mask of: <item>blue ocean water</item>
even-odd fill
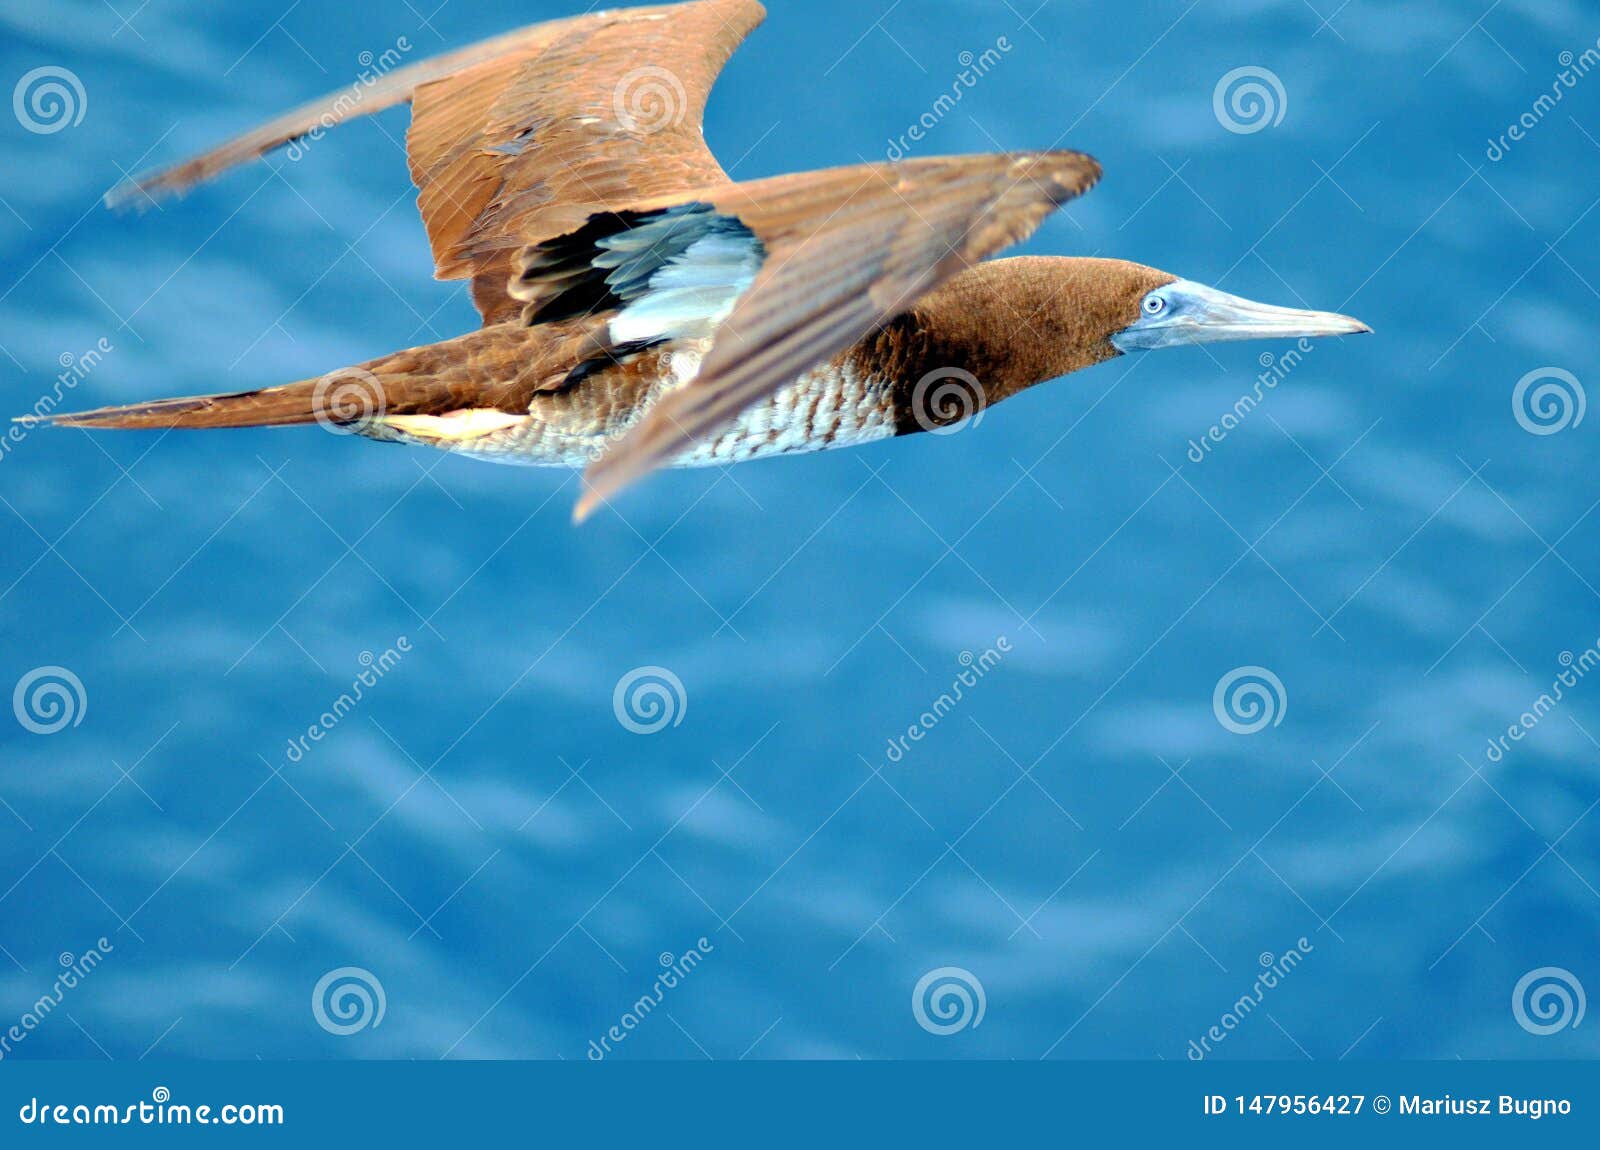
[[[568,523],[577,481],[297,429],[198,436],[31,431],[0,453],[0,688],[20,691],[0,725],[0,1020],[5,1058],[409,1058],[1570,1058],[1600,1053],[1582,988],[1600,989],[1600,699],[1600,494],[1584,388],[1592,384],[1600,261],[1600,77],[1589,73],[1600,12],[1573,1],[1157,3],[772,0],[769,20],[730,63],[707,116],[707,138],[739,178],[905,155],[1073,145],[1105,163],[1105,183],[1045,225],[1023,251],[1125,256],[1258,299],[1355,313],[1377,330],[1358,340],[1223,346],[1130,357],[1028,392],[958,434],[652,480],[580,530]],[[0,119],[0,361],[8,413],[62,390],[66,408],[278,383],[467,330],[477,318],[459,285],[434,282],[402,155],[405,110],[359,122],[139,216],[113,217],[97,201],[127,171],[177,159],[355,77],[402,42],[409,60],[576,7],[570,2],[125,4],[4,1],[0,77],[23,101]],[[52,73],[67,110],[31,107],[24,79]]]

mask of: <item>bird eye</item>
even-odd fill
[[[1143,304],[1143,313],[1148,316],[1158,316],[1167,308],[1167,301],[1159,295],[1152,294],[1145,297]]]

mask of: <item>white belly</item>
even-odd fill
[[[684,452],[674,460],[672,466],[691,467],[735,463],[772,456],[854,445],[893,436],[894,428],[885,383],[864,381],[855,371],[829,365],[809,373],[760,402],[744,410],[722,432]]]
[[[888,381],[863,379],[854,371],[829,364],[808,373],[744,411],[716,435],[678,455],[670,465],[677,467],[716,466],[787,454],[851,446],[895,435]],[[599,431],[584,433],[571,430],[565,409],[552,408],[548,422],[539,406],[518,424],[469,441],[449,445],[453,450],[512,465],[586,467],[613,441],[632,427],[661,397],[686,385],[700,369],[701,355],[679,351],[670,356],[670,366],[650,403]]]

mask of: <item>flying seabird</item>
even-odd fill
[[[587,467],[577,518],[657,466],[717,465],[943,428],[1026,388],[1134,350],[1259,337],[1313,337],[1370,331],[1349,316],[1261,305],[1147,266],[1104,258],[987,258],[1029,235],[1050,212],[1095,185],[1101,167],[1081,152],[1057,151],[917,159],[733,183],[706,147],[700,120],[720,68],[766,13],[757,0],[699,0],[558,19],[363,80],[182,164],[138,177],[107,194],[112,207],[186,188],[342,121],[410,101],[408,158],[439,279],[468,279],[484,326],[454,339],[396,352],[314,379],[253,391],[164,400],[49,417],[57,425],[97,428],[228,428],[325,422],[374,439],[420,444],[507,463]]]

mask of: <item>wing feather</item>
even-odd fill
[[[712,347],[694,381],[667,396],[587,470],[588,491],[577,508],[580,519],[602,501],[712,433],[739,412],[870,333],[962,269],[1029,235],[1056,207],[1091,188],[1101,172],[1094,159],[1073,151],[920,160],[796,175],[703,191],[699,197],[745,225],[763,242],[767,255],[757,276],[715,332]]]
[[[176,167],[137,177],[106,195],[109,206],[120,206],[162,193],[176,193],[324,127],[410,101],[414,115],[407,142],[410,173],[420,189],[419,204],[440,279],[469,278],[486,324],[514,318],[519,308],[505,293],[510,253],[532,240],[569,231],[598,209],[727,180],[704,141],[700,126],[711,87],[730,55],[766,14],[758,0],[698,0],[688,3],[602,12],[536,25],[392,72],[325,97]]]

